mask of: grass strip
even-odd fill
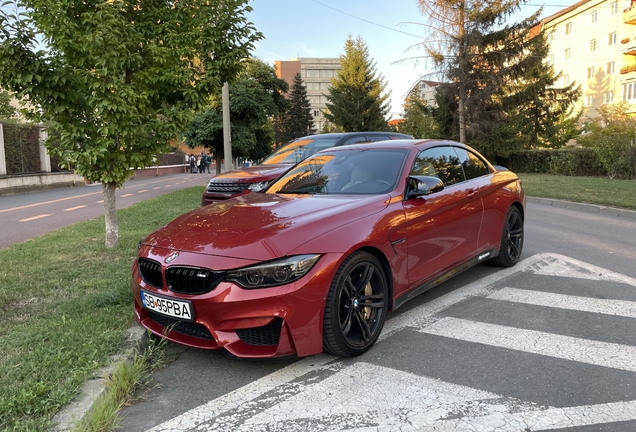
[[[136,254],[138,241],[154,230],[181,214],[199,206],[203,187],[194,187],[157,197],[118,211],[121,246],[110,250],[104,247],[104,217],[68,226],[0,251],[0,313],[2,320],[0,331],[0,430],[10,432],[43,431],[50,427],[50,419],[75,397],[82,383],[108,362],[110,356],[120,351],[124,344],[124,332],[134,321],[130,283],[131,264]]]
[[[613,207],[632,210],[636,210],[636,180],[622,180],[593,177],[579,177],[538,174],[518,173],[527,196],[548,198]]]
[[[120,363],[117,368],[106,380],[105,391],[94,403],[91,410],[86,417],[74,425],[73,432],[110,432],[120,426],[119,412],[124,405],[134,401],[136,391],[147,384],[150,378],[150,372],[166,364],[165,349],[168,343],[165,339],[149,337],[149,341],[142,354],[137,352],[132,361]]]

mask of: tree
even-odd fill
[[[290,108],[280,116],[280,142],[285,143],[293,139],[309,135],[314,134],[315,130],[313,126],[313,115],[312,117],[310,102],[307,96],[307,91],[305,86],[302,81],[300,73],[296,73],[294,77],[292,88],[289,96]]]
[[[230,101],[231,139],[233,156],[254,160],[262,159],[271,152],[274,136],[273,117],[289,108],[289,103],[284,95],[288,90],[288,85],[284,80],[277,78],[273,67],[257,59],[251,59],[244,62],[245,69],[229,87]],[[210,98],[207,110],[196,115],[188,127],[186,133],[186,144],[191,147],[202,145],[207,148],[214,154],[216,161],[216,173],[220,175],[221,161],[223,157],[223,135],[222,104],[220,93]]]
[[[636,137],[636,118],[628,114],[630,107],[629,102],[624,101],[610,105],[603,105],[597,109],[599,116],[593,119],[586,120],[583,126],[583,134],[576,140],[584,146],[592,147],[598,158],[605,168],[609,177],[613,178],[621,174],[629,174],[631,167],[631,157],[630,150]]]
[[[527,63],[518,76],[513,76],[504,84],[502,96],[496,99],[501,107],[501,126],[507,126],[511,133],[511,138],[518,142],[524,149],[549,148],[560,148],[579,134],[577,125],[583,110],[574,111],[574,105],[581,95],[581,88],[574,82],[567,86],[561,88],[556,85],[562,74],[556,74],[552,65],[546,61],[549,52],[548,35],[543,31],[531,37],[528,47]]]
[[[10,104],[11,96],[8,92],[0,90],[0,119],[10,119],[16,115],[16,109]]]
[[[403,106],[404,110],[403,122],[400,126],[400,132],[411,135],[416,138],[435,138],[439,137],[439,133],[436,121],[431,114],[432,110],[420,93],[419,89],[416,88],[413,93],[408,96]]]
[[[491,131],[492,118],[497,112],[491,103],[493,95],[500,94],[503,82],[518,75],[521,69],[525,67],[522,56],[529,40],[527,32],[538,17],[541,10],[519,23],[506,24],[506,19],[519,10],[520,0],[495,1],[469,0],[460,1],[452,0],[419,0],[420,11],[429,18],[429,36],[417,46],[424,48],[428,58],[437,67],[443,70],[457,97],[457,126],[459,130],[459,141],[465,143],[470,139],[484,137]]]
[[[328,95],[327,110],[324,114],[328,121],[337,127],[350,132],[381,130],[388,130],[386,117],[389,111],[388,101],[391,93],[385,93],[387,84],[382,75],[377,73],[375,63],[369,56],[368,48],[360,36],[354,40],[350,34],[345,44],[345,53],[340,56],[341,69],[332,80]]]
[[[208,94],[217,90],[224,81],[232,81],[240,69],[239,63],[262,37],[244,15],[252,10],[247,0],[191,0],[187,2],[166,1],[110,0],[63,1],[55,0],[15,0],[14,4],[23,14],[1,12],[0,24],[0,84],[28,100],[33,107],[28,114],[30,120],[50,124],[61,133],[59,145],[48,149],[75,166],[78,173],[93,182],[102,182],[103,188],[107,247],[118,246],[119,238],[114,192],[131,176],[131,168],[142,167],[150,162],[153,155],[166,149],[168,141],[177,136],[191,116],[189,109],[200,106]],[[38,49],[40,41],[44,43],[45,49]]]

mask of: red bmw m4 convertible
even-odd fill
[[[513,266],[520,259],[524,237],[525,197],[519,178],[512,172],[492,165],[476,151],[458,142],[433,140],[395,140],[326,149],[302,161],[261,192],[244,195],[186,213],[143,239],[131,271],[136,319],[151,332],[175,342],[205,349],[224,349],[237,357],[307,356],[325,351],[341,356],[355,356],[368,351],[378,339],[388,314],[410,299],[473,265],[486,261],[499,266]]]

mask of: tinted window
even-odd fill
[[[443,181],[444,185],[446,186],[465,181],[459,158],[452,147],[435,147],[421,152],[418,156],[411,171],[411,175],[431,176],[439,178]]]
[[[368,138],[363,135],[361,136],[357,136],[351,137],[345,140],[343,144],[343,145],[347,145],[351,144],[358,143],[368,142]]]
[[[310,156],[318,151],[335,146],[339,139],[340,138],[311,138],[292,142],[282,147],[274,152],[264,160],[261,164],[265,165],[270,164],[295,164]]]
[[[489,170],[487,166],[478,156],[471,152],[461,148],[455,147],[455,150],[457,153],[467,179],[472,179],[489,174]]]
[[[367,136],[367,139],[372,142],[379,141],[387,140],[391,139],[389,135],[371,135]]]

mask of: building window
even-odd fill
[[[615,32],[608,34],[608,45],[612,45],[616,43],[616,32]]]
[[[606,75],[614,74],[615,72],[615,63],[613,60],[612,62],[608,62],[606,65]]]
[[[306,77],[306,72],[303,68],[300,72],[302,78]]]
[[[564,59],[569,59],[571,56],[571,50],[572,49],[568,48],[564,50]]]
[[[593,95],[587,95],[586,94],[584,103],[586,107],[588,107],[592,106],[593,102]]]
[[[587,79],[590,79],[594,78],[594,67],[591,67],[587,68]]]
[[[588,52],[592,52],[596,50],[596,41],[595,39],[588,41]]]
[[[603,96],[604,102],[605,104],[609,104],[613,103],[613,99],[614,95],[613,96],[613,91],[609,91],[605,93],[604,94],[604,98]]]
[[[568,85],[570,84],[570,78],[568,74],[567,74],[563,76],[563,85],[567,86]]]
[[[322,82],[321,84],[320,82],[320,86],[319,90],[324,90],[324,91],[328,90],[329,84],[329,83]]]
[[[590,13],[590,23],[596,23],[598,19],[598,15],[597,11],[593,11],[595,12]]]
[[[320,111],[318,110],[314,110],[314,117],[319,117]]]
[[[636,83],[631,83],[629,84],[623,85],[623,100],[625,101],[632,100],[636,99]]]
[[[572,33],[572,22],[570,22],[565,24],[565,34],[567,35],[571,33]]]
[[[609,14],[612,15],[616,14],[618,11],[618,7],[617,2],[615,2],[609,5]]]

